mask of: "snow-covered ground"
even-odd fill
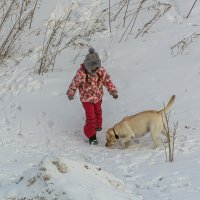
[[[200,38],[196,37],[181,54],[175,55],[178,51],[175,47],[171,53],[171,47],[183,39],[188,37],[194,33],[200,33],[200,2],[197,2],[188,19],[186,17],[194,2],[186,0],[153,0],[149,3],[155,2],[168,3],[172,6],[162,18],[152,26],[148,33],[135,39],[134,35],[129,35],[128,39],[119,41],[124,31],[119,25],[110,35],[108,21],[103,22],[107,29],[94,35],[89,44],[97,50],[102,60],[102,64],[111,75],[112,80],[118,88],[119,98],[116,100],[111,97],[106,90],[103,100],[103,129],[97,136],[99,143],[97,147],[91,147],[83,133],[84,113],[77,93],[75,101],[68,101],[66,94],[69,85],[76,71],[88,52],[87,48],[80,50],[68,49],[58,57],[54,71],[40,76],[34,73],[35,59],[37,55],[36,51],[41,45],[42,38],[30,38],[28,45],[34,47],[33,54],[26,58],[17,66],[8,70],[2,66],[0,72],[0,200],[19,200],[23,199],[58,200],[108,200],[112,198],[118,200],[198,200],[200,195],[200,153],[200,139],[199,135],[200,125],[200,97],[199,93],[200,79],[200,55]],[[178,122],[175,144],[174,163],[165,162],[165,149],[160,139],[159,148],[153,149],[150,135],[133,141],[129,148],[123,149],[116,147],[112,149],[105,148],[105,131],[126,116],[142,111],[151,109],[160,110],[174,93],[176,98],[170,117],[171,124]],[[58,6],[63,5],[66,1],[47,0],[42,2],[33,22],[34,29],[45,26],[51,11]],[[91,8],[96,6],[100,10],[107,7],[102,0],[94,1],[89,0],[85,1],[75,1],[80,8],[78,14],[86,18],[91,16]],[[143,14],[136,19],[142,23],[145,19]],[[79,52],[80,54],[75,63],[74,59]],[[11,67],[14,61],[10,60],[9,66]]]

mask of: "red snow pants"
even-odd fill
[[[101,128],[102,126],[102,107],[101,109],[102,100],[101,100],[96,103],[96,104],[88,102],[82,102],[83,107],[85,111],[86,120],[84,128],[84,134],[89,138],[95,135],[96,133],[96,128]]]

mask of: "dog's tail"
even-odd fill
[[[175,100],[175,95],[173,95],[170,99],[167,105],[168,106],[166,106],[161,110],[159,111],[162,112],[168,113],[172,106]]]

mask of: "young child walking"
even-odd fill
[[[83,63],[78,70],[69,87],[67,94],[69,100],[73,100],[75,93],[77,89],[79,90],[80,100],[82,104],[85,111],[86,120],[84,128],[84,133],[89,139],[90,145],[97,145],[98,143],[96,136],[96,131],[101,131],[102,127],[102,110],[101,106],[102,104],[103,90],[103,86],[105,86],[110,94],[116,99],[118,98],[117,90],[110,78],[105,68],[101,66],[101,60],[100,60],[97,52],[95,52],[94,48],[90,48],[88,53]]]

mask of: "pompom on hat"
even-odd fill
[[[84,66],[88,73],[93,74],[96,72],[92,72],[93,67],[94,68],[98,68],[97,69],[101,66],[101,59],[100,61],[98,53],[95,50],[95,49],[91,47],[90,49],[89,47],[89,52],[86,56],[86,57],[84,61]]]

